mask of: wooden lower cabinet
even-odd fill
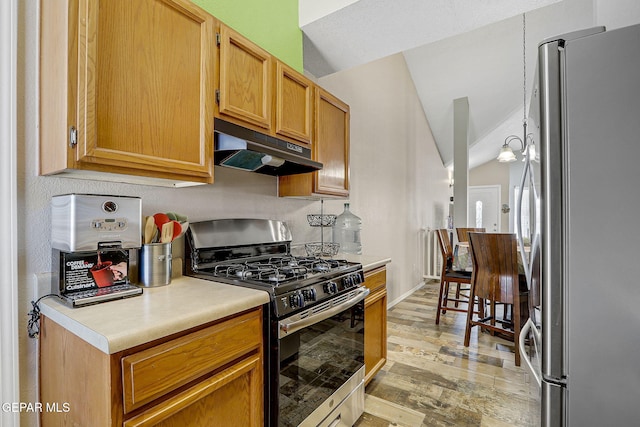
[[[364,339],[365,351],[365,385],[368,384],[384,365],[387,359],[387,302],[386,279],[386,267],[382,267],[377,269],[365,272],[365,285],[371,291],[365,300],[365,335]]]
[[[40,338],[40,374],[41,402],[57,402],[61,408],[66,403],[69,411],[42,411],[42,426],[122,426],[126,427],[159,426],[263,426],[263,365],[262,342],[262,309],[258,308],[193,330],[110,355],[104,353],[49,319],[43,317]]]
[[[262,419],[261,402],[255,400],[262,395],[261,363],[260,356],[254,355],[234,364],[218,374],[208,378],[179,394],[163,402],[124,422],[124,427],[163,426],[184,427],[182,426],[205,427],[215,425],[236,426],[240,427],[262,425]]]

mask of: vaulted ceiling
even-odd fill
[[[452,165],[453,149],[453,99],[467,97],[469,104],[469,168],[475,167],[495,158],[505,137],[511,134],[522,135],[523,107],[523,12],[526,18],[526,77],[527,103],[531,93],[538,43],[548,37],[595,25],[593,0],[393,0],[300,0],[300,25],[304,35],[304,68],[317,78],[373,61],[399,52],[403,54],[445,166]]]

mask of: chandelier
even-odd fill
[[[516,160],[516,157],[510,145],[511,143],[518,142],[521,153],[526,157],[528,151],[529,159],[535,159],[536,153],[532,134],[527,134],[526,94],[526,18],[523,12],[522,19],[522,29],[523,41],[522,45],[523,57],[523,136],[522,138],[516,135],[508,135],[505,139],[497,159],[500,162],[511,162]]]

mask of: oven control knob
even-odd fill
[[[350,288],[354,286],[355,286],[355,284],[353,278],[354,277],[349,276],[342,278],[343,284],[345,287],[346,288]]]
[[[331,294],[335,294],[338,292],[338,288],[336,283],[334,282],[328,282],[324,284],[324,289],[326,293]]]
[[[357,285],[363,283],[363,279],[361,275],[359,274],[354,274],[353,276],[354,284]]]
[[[313,288],[309,289],[302,290],[302,294],[305,301],[316,301],[316,290]]]
[[[291,308],[299,308],[304,307],[305,303],[305,300],[302,293],[300,292],[295,292],[289,296],[289,304]]]

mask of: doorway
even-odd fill
[[[499,232],[501,229],[500,206],[501,202],[501,185],[489,185],[487,186],[472,186],[468,187],[468,227],[479,228],[485,228],[487,232]]]

